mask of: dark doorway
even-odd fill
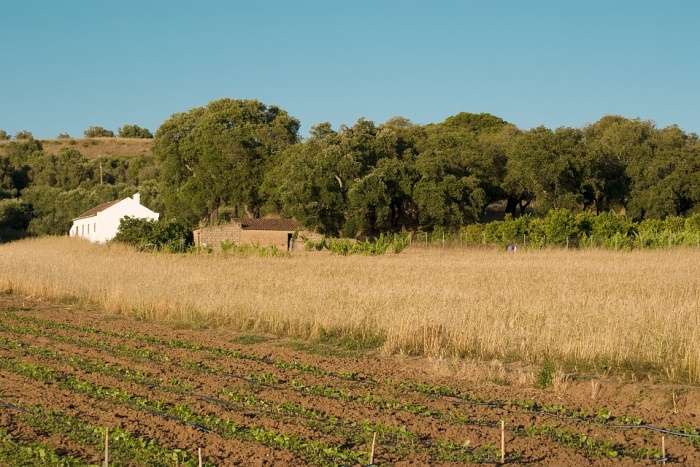
[[[287,251],[292,251],[292,250],[294,246],[294,240],[293,235],[292,233],[288,233],[287,236]]]

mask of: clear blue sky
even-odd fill
[[[26,128],[39,137],[53,137],[64,130],[77,137],[90,124],[115,129],[124,123],[136,123],[154,130],[170,115],[221,97],[254,98],[282,107],[301,120],[304,131],[317,122],[350,123],[363,116],[379,122],[398,114],[420,123],[439,121],[460,111],[493,113],[521,127],[583,125],[611,113],[654,120],[661,126],[676,123],[688,131],[700,132],[700,3],[688,1],[457,1],[202,1],[50,1],[25,0],[2,2],[0,34],[0,127],[12,133]]]

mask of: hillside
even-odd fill
[[[153,139],[108,137],[110,138],[94,138],[62,139],[40,140],[46,154],[54,154],[65,148],[71,148],[76,149],[87,158],[108,157],[139,156],[151,153]],[[7,145],[12,141],[0,141],[0,154],[5,154]]]

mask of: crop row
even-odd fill
[[[547,415],[574,420],[579,422],[594,423],[604,425],[614,422],[620,424],[640,426],[645,423],[641,418],[623,415],[614,417],[607,408],[602,408],[595,413],[591,413],[579,408],[571,409],[559,404],[543,404],[533,400],[515,400],[483,399],[457,389],[446,386],[406,381],[394,384],[401,388],[424,394],[433,397],[441,397],[453,399],[473,405],[485,406],[493,408],[522,411],[535,414]]]
[[[185,467],[198,465],[198,458],[193,454],[181,449],[170,449],[161,446],[156,440],[138,437],[127,431],[119,428],[112,428],[107,432],[110,446],[110,460],[117,465],[135,464],[140,465],[177,465]],[[98,452],[102,446],[105,436],[105,428],[89,424],[85,420],[56,411],[48,410],[38,405],[22,406],[16,406],[12,407],[18,412],[18,419],[27,425],[43,432],[62,435],[83,446],[88,446]],[[206,466],[213,465],[207,462]]]
[[[80,326],[67,323],[61,323],[50,320],[45,320],[33,317],[13,314],[14,318],[19,321],[32,323],[41,327],[74,331],[100,335],[122,339],[127,339],[171,349],[179,349],[197,352],[204,352],[214,356],[253,361],[276,367],[285,370],[294,370],[318,376],[328,376],[350,381],[369,381],[368,377],[355,372],[343,371],[336,372],[302,362],[279,359],[247,353],[239,350],[210,346],[183,339],[163,339],[155,336],[142,334],[134,332],[114,332],[88,326]]]
[[[300,418],[306,426],[318,431],[331,434],[343,433],[348,438],[345,444],[358,445],[366,444],[372,433],[377,433],[382,446],[396,452],[398,456],[404,455],[418,448],[429,449],[433,456],[441,460],[460,460],[464,462],[481,462],[487,460],[485,456],[495,448],[491,446],[469,449],[445,440],[437,440],[433,443],[401,427],[386,425],[365,420],[357,422],[338,418],[317,409],[311,409],[292,402],[279,403],[259,398],[250,393],[245,393],[239,390],[225,389],[219,393],[219,397],[225,397],[225,401],[210,397],[198,397],[209,402],[221,405],[225,402],[226,408],[248,409],[253,408],[270,416],[282,415]],[[150,387],[157,387],[162,390],[180,394],[184,392],[180,386],[167,384],[142,372],[134,372],[117,364],[108,364],[104,362],[76,356],[66,356],[49,349],[38,346],[29,346],[17,341],[0,336],[0,348],[64,363],[81,370],[119,378]],[[422,441],[422,446],[417,446],[417,441]]]
[[[646,447],[630,449],[622,445],[605,440],[600,440],[582,433],[573,432],[561,427],[549,425],[525,427],[522,431],[529,436],[539,436],[544,435],[561,445],[569,447],[583,452],[589,457],[605,457],[609,458],[628,457],[635,459],[662,460],[663,456],[659,449]]]

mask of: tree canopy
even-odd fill
[[[134,124],[124,124],[118,131],[119,137],[128,138],[141,138],[146,139],[153,138],[152,133],[147,129]]]
[[[114,137],[114,132],[103,127],[99,126],[92,126],[87,128],[84,132],[84,136],[89,138],[104,137]]]
[[[155,138],[154,153],[161,163],[162,194],[167,214],[194,222],[205,218],[216,219],[220,208],[225,206],[233,208],[239,214],[258,215],[263,204],[261,189],[263,175],[270,170],[279,153],[298,140],[299,122],[282,109],[253,100],[221,99],[183,113],[173,115],[158,130]]]

